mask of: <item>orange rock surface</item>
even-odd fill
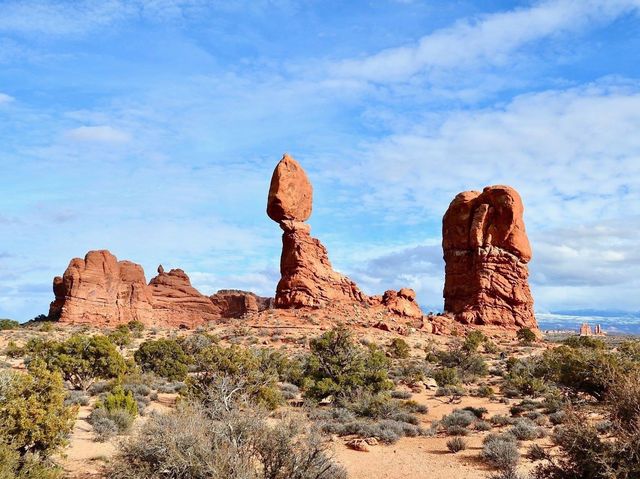
[[[312,196],[313,190],[305,172],[296,160],[285,153],[273,172],[268,196],[267,213],[272,220],[279,222],[286,220],[305,221],[310,217],[312,210]]]
[[[443,219],[443,245],[445,264],[444,306],[446,312],[453,313],[457,321],[467,324],[484,325],[493,325],[514,329],[525,327],[537,329],[533,308],[533,301],[528,282],[528,263],[532,255],[523,220],[523,206],[520,196],[513,188],[506,186],[486,187],[483,192],[469,191],[458,194],[451,203]]]
[[[264,310],[270,306],[270,298],[261,298],[251,293],[223,290],[210,297],[202,294],[192,286],[186,273],[179,269],[173,269],[167,273],[161,265],[158,269],[158,275],[147,285],[144,272],[140,265],[127,261],[120,261],[107,250],[88,252],[84,259],[76,258],[71,261],[63,276],[54,278],[53,286],[55,299],[50,306],[49,317],[62,323],[87,324],[99,327],[114,326],[136,320],[148,325],[167,327],[192,328],[209,321],[241,316]]]

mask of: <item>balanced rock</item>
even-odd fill
[[[445,284],[444,289],[445,311],[453,313],[457,321],[467,324],[492,325],[515,329],[523,327],[537,328],[533,307],[533,301],[528,283],[528,263],[531,258],[531,248],[526,234],[523,216],[524,209],[520,196],[513,188],[506,186],[486,187],[483,192],[469,191],[458,194],[451,203],[443,219],[443,245],[445,265]]]
[[[310,236],[311,227],[305,222],[312,212],[312,187],[304,171],[297,161],[290,156],[285,154],[274,170],[267,201],[267,212],[270,218],[279,224],[284,233],[282,237],[283,245],[280,264],[281,278],[276,289],[275,306],[279,308],[296,308],[309,307],[318,308],[341,303],[358,303],[368,306],[384,306],[393,314],[411,317],[422,317],[422,313],[415,299],[415,293],[411,290],[387,291],[384,296],[367,297],[353,281],[333,269],[326,249],[319,240]]]
[[[303,222],[309,218],[312,208],[312,187],[304,171],[297,161],[290,156],[285,154],[274,170],[267,201],[267,212],[270,218],[278,223],[284,232],[282,237],[283,245],[280,264],[281,278],[276,288],[275,306],[281,308],[322,307],[331,302],[350,301],[362,302],[367,298],[350,279],[333,270],[325,247],[316,239],[311,237],[309,224]]]
[[[296,160],[285,153],[273,172],[268,196],[267,213],[272,220],[279,222],[286,220],[305,221],[310,217],[312,209],[312,198],[313,190],[305,172]]]

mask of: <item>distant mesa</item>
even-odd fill
[[[270,303],[269,298],[262,298],[248,292],[222,290],[208,298],[193,287],[186,273],[179,269],[172,269],[167,273],[161,265],[158,269],[158,274],[147,285],[143,268],[139,265],[129,261],[120,261],[106,249],[88,252],[84,259],[76,258],[71,261],[63,276],[54,278],[53,285],[55,300],[50,304],[49,317],[62,323],[89,324],[96,326],[113,326],[137,320],[147,325],[170,327],[193,328],[208,321],[218,320],[222,318],[241,317],[245,314],[266,309]]]
[[[533,301],[528,282],[528,263],[532,256],[531,249],[524,225],[522,200],[516,190],[507,186],[490,186],[481,191],[468,191],[458,194],[451,203],[443,218],[442,242],[445,263],[444,307],[446,312],[452,313],[458,322],[473,325],[490,325],[513,329],[525,327],[537,329],[533,306]]]
[[[582,323],[579,332],[579,336],[605,336],[606,334],[602,329],[600,324],[597,324],[593,330],[592,330],[591,326],[587,323]]]

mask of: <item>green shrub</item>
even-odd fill
[[[445,386],[456,385],[460,383],[460,378],[459,380],[457,369],[453,368],[445,367],[434,372],[433,377],[438,385],[438,386],[443,387]]]
[[[22,455],[28,452],[35,452],[46,457],[66,443],[66,438],[72,429],[77,411],[76,407],[65,406],[65,392],[61,375],[57,372],[50,372],[41,361],[34,361],[28,374],[0,371],[0,433],[9,438],[12,447]]]
[[[409,357],[410,353],[410,348],[406,341],[401,338],[393,338],[387,348],[387,350],[391,357],[398,359],[405,359]]]
[[[8,330],[12,330],[20,328],[20,324],[18,321],[7,319],[0,319],[0,331]]]
[[[493,398],[495,395],[495,391],[492,387],[487,385],[482,385],[484,386],[480,386],[476,392],[477,396],[487,398]]]
[[[270,362],[273,358],[268,355],[234,345],[227,348],[213,344],[198,355],[196,359],[196,374],[187,378],[186,396],[207,403],[211,387],[217,390],[221,386],[233,384],[254,403],[273,409],[277,407],[282,401],[282,394],[277,386],[278,378],[277,366]]]
[[[507,373],[504,377],[502,388],[504,394],[509,397],[528,396],[537,396],[547,391],[548,387],[543,378],[541,378],[538,370],[539,366],[536,360],[529,358],[522,360],[514,358],[509,358],[507,365]]]
[[[185,379],[187,375],[190,359],[176,341],[171,339],[160,339],[156,340],[150,340],[143,342],[133,356],[143,372],[152,372],[173,381],[177,380],[180,381]]]
[[[612,376],[601,410],[605,414],[608,424],[607,433],[603,434],[599,424],[594,424],[582,413],[571,411],[565,414],[562,425],[555,428],[552,438],[560,451],[551,458],[547,458],[547,463],[540,465],[535,476],[542,479],[586,478],[584,479],[617,478],[630,479],[640,477],[640,372],[631,371],[624,374],[616,374]]]
[[[351,334],[346,328],[336,328],[310,341],[311,353],[308,358],[305,367],[305,396],[316,399],[322,399],[332,395],[339,400],[351,397],[359,390],[365,390],[375,393],[391,389],[394,385],[388,378],[387,371],[389,364],[384,352],[372,345],[365,349],[354,342]]]
[[[12,339],[8,343],[6,348],[4,352],[5,355],[10,358],[17,358],[22,357],[25,353],[24,348],[19,347]]]
[[[115,346],[106,336],[99,336],[73,335],[67,340],[60,342],[53,341],[31,342],[27,343],[27,349],[32,353],[34,357],[41,358],[46,362],[48,368],[60,370],[65,380],[69,381],[76,389],[87,390],[95,380],[117,378],[126,372],[127,365],[124,359]]]
[[[62,470],[41,457],[37,454],[29,453],[22,455],[9,443],[7,438],[0,437],[0,479],[58,479],[62,478]]]
[[[120,325],[112,332],[107,335],[110,341],[122,349],[130,345],[132,341],[132,337],[131,330],[125,325]]]
[[[304,365],[301,359],[295,357],[291,358],[282,352],[267,348],[263,348],[253,352],[257,357],[259,364],[258,368],[265,375],[271,374],[277,377],[279,381],[291,383],[301,387],[304,377]]]
[[[135,419],[136,418],[125,409],[113,409],[110,411],[103,407],[96,407],[92,411],[87,420],[93,427],[96,438],[99,442],[103,442],[118,434],[128,432]]]
[[[106,395],[103,401],[97,402],[95,408],[103,408],[110,413],[119,410],[123,410],[130,414],[133,418],[138,415],[138,409],[137,404],[131,391],[126,391],[120,386],[116,386],[112,391]]]
[[[536,334],[529,328],[524,327],[518,330],[516,334],[518,339],[521,343],[525,345],[529,345],[537,340]]]
[[[125,391],[122,386],[116,386],[111,392],[107,394],[102,401],[98,401],[88,420],[93,427],[98,441],[103,442],[109,439],[117,433],[122,433],[128,431],[139,411],[138,404],[131,391]]]
[[[626,358],[635,362],[640,363],[640,340],[625,340],[619,345],[618,350],[621,355]]]
[[[135,337],[140,337],[145,329],[145,327],[143,323],[137,320],[129,321],[126,325],[127,327]]]
[[[477,330],[472,330],[466,336],[462,347],[469,352],[476,352],[480,346],[484,344],[488,339],[481,331]]]
[[[599,400],[603,399],[611,382],[612,375],[628,373],[636,366],[617,355],[597,348],[581,347],[576,348],[564,345],[545,352],[537,365],[535,374],[548,381],[552,381],[573,391],[585,393]]]
[[[480,376],[486,376],[488,373],[488,368],[486,363],[481,355],[468,349],[464,344],[453,343],[448,350],[440,351],[436,353],[440,364],[442,368],[454,368],[458,371],[458,375],[462,381],[468,381]]]
[[[600,339],[587,336],[571,336],[563,341],[563,344],[572,348],[586,348],[591,349],[606,350],[606,345],[604,341]]]

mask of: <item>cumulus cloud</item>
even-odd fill
[[[74,141],[85,142],[114,143],[125,143],[131,140],[131,136],[128,132],[109,126],[83,126],[66,131],[64,135],[67,139]]]
[[[620,15],[637,10],[640,6],[638,0],[552,0],[538,3],[531,6],[459,21],[454,26],[438,30],[423,37],[414,45],[391,48],[364,58],[345,60],[334,66],[333,73],[338,76],[358,78],[375,82],[385,82],[404,81],[421,72],[431,72],[439,70],[467,68],[479,65],[487,66],[504,64],[515,51],[530,43],[564,33],[575,32],[593,23],[604,23]]]
[[[13,100],[14,102],[14,98],[7,94],[5,94],[0,92],[0,105],[12,102]]]

